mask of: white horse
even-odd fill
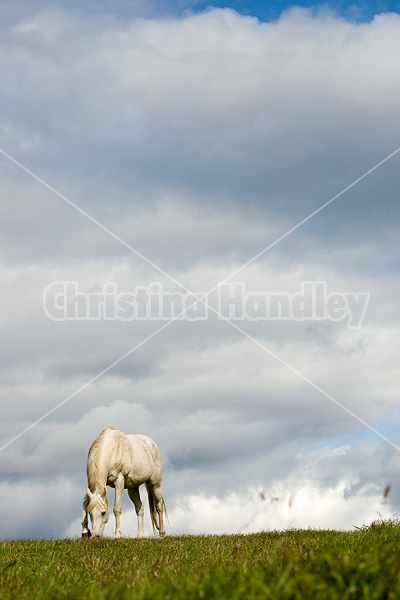
[[[147,489],[150,512],[153,529],[158,529],[160,537],[165,537],[164,517],[165,505],[161,492],[162,472],[162,461],[160,452],[155,442],[146,436],[137,434],[126,435],[110,426],[101,432],[89,449],[87,465],[88,486],[83,502],[82,537],[102,536],[105,526],[109,518],[108,504],[106,492],[106,485],[115,488],[115,495],[114,512],[116,524],[115,531],[115,537],[120,539],[121,533],[120,525],[121,507],[121,501],[124,488],[128,488],[128,494],[134,505],[138,519],[138,538],[144,537],[144,511],[139,492],[139,486],[145,482]],[[88,515],[90,515],[92,526],[92,533],[88,527]]]

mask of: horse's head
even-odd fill
[[[89,537],[101,537],[103,534],[104,528],[109,519],[108,503],[106,493],[100,493],[96,490],[93,494],[88,487],[84,501],[85,510],[90,516],[92,527],[92,533],[88,529]]]

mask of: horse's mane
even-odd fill
[[[98,437],[92,444],[89,451],[88,456],[87,468],[88,486],[90,490],[94,492],[96,487],[97,482],[98,464],[98,458],[99,452],[100,440]]]
[[[110,430],[114,430],[114,427],[109,427],[101,432],[99,436],[95,439],[90,448],[88,455],[87,467],[88,487],[94,493],[99,486],[99,457],[101,446],[103,442],[103,437],[106,432]]]

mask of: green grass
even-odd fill
[[[0,598],[75,599],[129,598],[159,600],[177,600],[222,598],[251,600],[256,598],[271,599],[369,599],[400,599],[400,525],[396,522],[384,522],[371,527],[349,532],[302,530],[226,536],[184,536],[161,539],[81,539],[4,541],[0,543]]]

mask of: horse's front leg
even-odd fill
[[[82,530],[82,537],[90,537],[90,532],[88,526],[88,515],[86,511],[84,510],[83,509],[82,522],[81,520]]]
[[[144,533],[144,508],[140,498],[139,488],[128,488],[128,493],[131,500],[134,504],[138,520],[138,533],[137,538],[143,538],[145,534]]]
[[[88,499],[86,495],[83,501],[82,522],[81,520],[82,529],[82,536],[83,538],[90,537],[91,535],[88,525],[88,511],[87,513]]]
[[[115,482],[115,499],[113,511],[115,516],[115,536],[117,539],[121,537],[120,519],[122,510],[121,506],[123,490],[124,490],[124,478],[120,473]]]

